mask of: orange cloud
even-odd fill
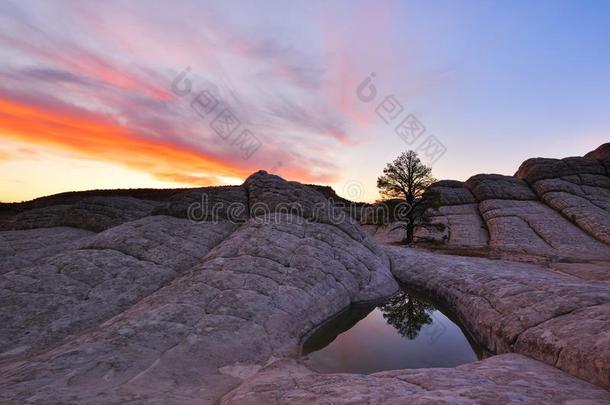
[[[56,150],[68,152],[87,158],[105,162],[116,163],[143,172],[149,173],[159,180],[176,182],[198,186],[204,186],[222,183],[218,177],[244,178],[253,172],[264,167],[256,167],[254,162],[248,166],[241,166],[206,153],[158,139],[149,139],[103,115],[65,105],[41,106],[0,95],[0,136]],[[310,183],[326,183],[336,180],[336,171],[312,170],[312,167],[304,167],[309,163],[300,160],[284,166],[279,164],[277,172],[285,178]],[[0,150],[0,160],[5,158]]]
[[[58,150],[67,151],[87,158],[120,164],[136,170],[147,172],[161,180],[170,180],[196,185],[210,184],[212,178],[222,176],[243,178],[253,171],[253,168],[238,167],[208,154],[159,140],[148,139],[133,131],[103,116],[65,106],[61,109],[55,106],[47,108],[8,98],[0,97],[0,136],[30,143]]]

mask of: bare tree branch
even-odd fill
[[[412,208],[409,214],[407,226],[407,242],[410,243],[413,238],[413,232],[415,217],[421,210],[413,209],[420,204],[422,195],[431,184],[436,181],[431,174],[431,168],[423,164],[418,157],[416,152],[410,150],[400,154],[392,163],[388,163],[383,170],[383,174],[377,178],[377,186],[380,190],[381,195],[386,199],[403,198]]]

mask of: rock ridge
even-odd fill
[[[562,159],[534,158],[525,161],[513,176],[494,174],[479,174],[471,177],[463,183],[452,180],[444,180],[431,185],[430,190],[440,194],[440,207],[432,208],[426,212],[426,220],[416,226],[415,241],[433,248],[461,250],[474,249],[487,256],[542,262],[571,261],[576,260],[584,262],[610,259],[610,178],[605,166],[610,160],[610,144],[605,144],[583,157],[570,157]],[[471,191],[472,197],[465,193]]]

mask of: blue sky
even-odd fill
[[[216,2],[146,2],[6,1],[0,7],[0,201],[14,201],[67,190],[118,187],[166,187],[238,183],[256,169],[270,170],[292,180],[329,184],[344,196],[350,185],[358,184],[355,199],[376,200],[375,180],[386,163],[408,148],[415,149],[432,134],[445,151],[432,165],[435,177],[463,179],[480,172],[513,174],[523,160],[535,156],[563,157],[583,154],[610,139],[610,3],[602,1],[450,1]],[[425,133],[409,146],[393,131],[398,121],[412,113],[426,128]],[[387,95],[402,104],[403,113],[389,126],[376,114],[376,108]],[[241,123],[231,135],[221,135],[210,125],[216,114],[227,108]],[[193,96],[206,89],[218,102],[218,108],[203,118],[191,107]],[[377,99],[364,103],[355,95],[358,85],[374,71]],[[171,83],[188,65],[193,92],[181,97],[172,90]],[[254,141],[245,149],[243,139]]]

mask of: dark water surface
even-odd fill
[[[467,338],[460,327],[455,323],[436,305],[429,300],[416,295],[404,289],[401,293],[381,305],[354,306],[320,327],[304,342],[302,350],[304,361],[316,371],[327,373],[349,372],[354,373],[371,373],[386,370],[407,368],[452,367],[462,364],[475,361],[483,356],[481,349]]]

